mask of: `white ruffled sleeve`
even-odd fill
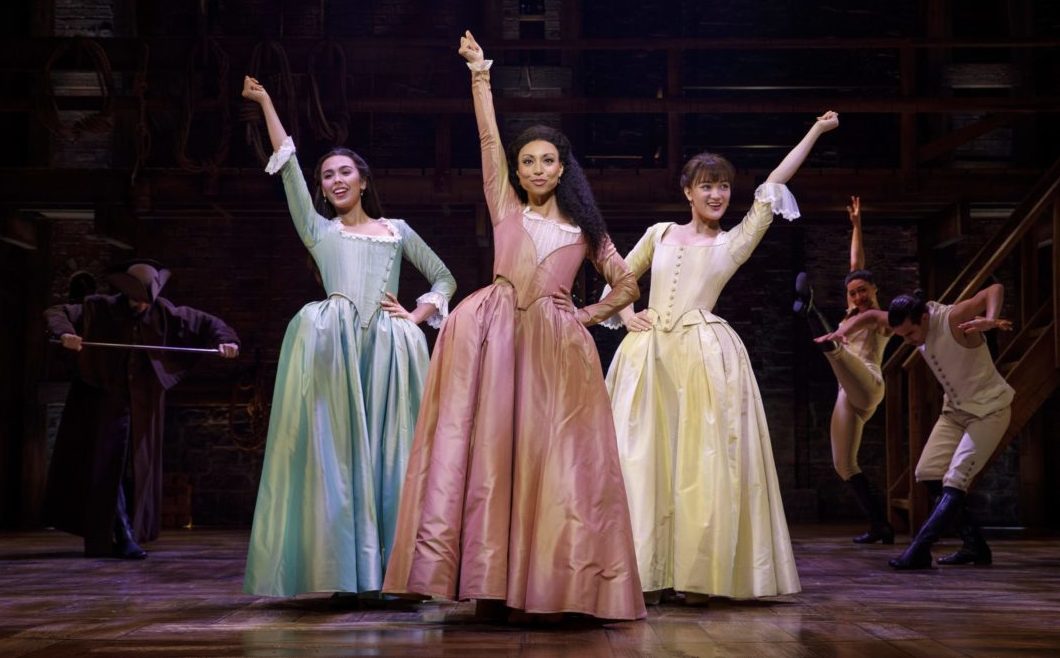
[[[771,183],[767,182],[760,185],[755,192],[755,201],[771,204],[772,212],[792,221],[800,217],[800,212],[795,199],[786,185],[779,183]]]
[[[270,157],[265,169],[266,173],[271,175],[277,173],[296,151],[294,143],[291,137],[287,136],[281,145]]]
[[[432,304],[437,308],[437,311],[425,320],[428,325],[436,329],[440,328],[444,320],[449,315],[448,298],[440,292],[430,291],[420,296],[416,299],[417,304],[425,303]]]

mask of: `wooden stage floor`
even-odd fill
[[[778,601],[749,603],[714,600],[705,608],[666,605],[650,608],[648,620],[597,627],[523,627],[477,623],[471,618],[474,605],[438,602],[370,610],[325,594],[278,601],[245,595],[241,590],[247,532],[223,530],[168,531],[150,547],[151,557],[142,562],[82,558],[80,539],[49,531],[0,534],[0,656],[461,656],[654,656],[857,656],[872,657],[925,656],[1060,656],[1060,539],[994,539],[994,566],[935,568],[927,572],[895,573],[886,564],[897,548],[850,544],[853,527],[819,526],[792,528],[804,592]],[[952,550],[954,539],[941,545]]]

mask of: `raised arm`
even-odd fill
[[[851,204],[847,206],[848,216],[852,225],[850,252],[850,271],[864,269],[865,265],[865,259],[863,247],[860,207],[860,198],[857,196],[851,196]]]
[[[249,76],[245,76],[242,93],[243,97],[259,104],[262,108],[271,144],[274,151],[278,151],[288,136],[268,94],[259,81]]]
[[[312,248],[318,240],[328,220],[317,213],[302,171],[298,163],[293,142],[284,129],[277,113],[266,90],[256,79],[245,75],[242,96],[259,104],[264,114],[272,147],[274,151],[266,167],[266,172],[270,174],[281,172],[290,214],[300,238],[307,247]]]
[[[1003,303],[1004,295],[1004,287],[999,283],[985,288],[972,297],[956,304],[950,312],[949,319],[951,331],[955,334],[963,334],[980,333],[991,329],[1006,330],[1012,330],[1012,322],[999,317]]]
[[[821,115],[803,138],[786,156],[778,166],[770,174],[765,182],[786,184],[798,170],[809,154],[820,135],[836,128],[839,124],[838,113],[829,111]]]
[[[466,60],[471,72],[472,95],[480,141],[484,192],[493,225],[504,219],[511,205],[518,205],[518,198],[508,182],[508,171],[507,162],[496,119],[490,82],[489,68],[493,61],[485,59],[483,50],[470,32],[466,31],[460,40],[459,54]]]

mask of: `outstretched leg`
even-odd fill
[[[796,300],[793,305],[793,311],[807,321],[811,334],[815,337],[833,332],[832,327],[816,307],[813,302],[813,291],[806,272],[799,272],[795,281]],[[818,344],[823,352],[831,352],[839,347],[833,340]]]

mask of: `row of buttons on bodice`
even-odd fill
[[[673,314],[675,301],[683,258],[685,247],[686,246],[682,245],[677,247],[677,251],[676,260],[673,267],[672,278],[669,295],[663,317],[663,327],[670,327],[673,319]]]

